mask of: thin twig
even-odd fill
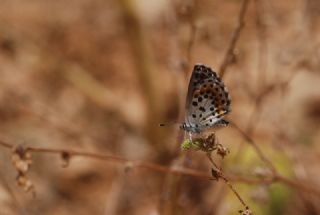
[[[158,105],[159,92],[158,91],[159,87],[156,87],[156,83],[157,77],[151,55],[151,52],[148,47],[148,37],[147,33],[144,29],[133,2],[129,0],[121,0],[119,2],[121,7],[123,19],[126,31],[126,35],[129,42],[131,52],[134,59],[135,72],[136,72],[143,94],[144,93],[146,112],[147,117],[145,125],[145,134],[148,139],[159,152],[163,152],[165,150],[163,146],[160,141],[161,131],[154,126],[149,126],[157,124],[160,121],[158,117],[159,115],[159,103]]]
[[[253,146],[261,160],[263,160],[269,167],[272,172],[272,176],[269,180],[270,183],[279,182],[281,182],[288,185],[288,186],[293,187],[299,190],[303,190],[304,192],[308,192],[316,195],[319,196],[320,192],[320,190],[312,186],[307,185],[308,182],[300,182],[296,180],[293,180],[281,175],[277,170],[271,161],[266,157],[258,146],[253,140],[250,136],[249,136],[236,125],[237,124],[232,123],[233,127],[246,139],[249,144]]]
[[[28,214],[27,213],[25,209],[21,204],[15,194],[13,190],[10,186],[6,179],[5,179],[4,175],[1,175],[0,178],[1,184],[7,191],[11,197],[13,201],[12,209],[16,211],[14,212],[18,212],[18,214],[24,215]]]
[[[219,70],[221,78],[222,77],[226,74],[227,68],[232,62],[234,58],[234,50],[241,33],[241,32],[245,25],[245,20],[244,22],[245,14],[246,14],[249,3],[250,0],[243,0],[238,18],[238,22],[236,27],[233,32],[227,51],[221,65]]]
[[[149,162],[139,161],[133,161],[119,156],[99,154],[97,153],[84,152],[73,150],[59,149],[55,149],[36,147],[28,147],[25,149],[31,152],[45,154],[45,153],[57,155],[68,154],[72,160],[73,157],[82,157],[90,159],[94,159],[109,162],[120,163],[132,168],[136,167],[140,168],[144,168],[158,172],[189,176],[203,179],[208,180],[213,178],[209,176],[208,177],[208,173],[188,168],[169,168],[162,165]],[[244,183],[251,184],[271,184],[277,182],[281,182],[293,188],[316,195],[320,197],[320,190],[312,186],[310,186],[305,182],[294,181],[294,180],[287,178],[277,173],[269,177],[258,179],[252,179],[244,177],[237,175],[228,174],[226,177],[231,181]],[[7,149],[11,150],[16,146],[8,143],[6,141],[0,140],[0,146]]]
[[[190,37],[189,41],[187,45],[187,54],[188,70],[190,67],[190,65],[192,61],[192,49],[194,45],[197,32],[197,27],[193,21],[189,21],[191,22],[190,25],[191,26],[190,31]]]
[[[257,82],[260,87],[264,87],[265,85],[266,80],[266,76],[268,68],[267,58],[268,54],[268,46],[267,31],[267,27],[265,23],[264,16],[265,13],[264,2],[260,0],[255,0],[254,3],[255,12],[256,20],[255,22],[257,30],[258,49],[258,68],[257,68],[259,72],[257,78]]]
[[[254,131],[255,126],[256,128],[256,122],[257,122],[256,118],[258,118],[258,114],[261,113],[261,107],[263,104],[263,102],[267,97],[278,89],[282,90],[284,95],[285,90],[287,90],[289,85],[299,72],[299,70],[294,70],[291,74],[286,80],[275,83],[265,87],[256,97],[254,102],[255,102],[254,110],[250,117],[249,123],[248,123],[246,131],[250,136]]]
[[[207,153],[207,156],[212,165],[215,167],[215,172],[219,173],[217,174],[218,178],[224,179],[223,180],[236,196],[243,205],[245,207],[247,207],[247,205],[244,201],[240,195],[229,181],[228,179],[221,170],[218,166],[213,160],[210,153]]]
[[[254,109],[250,116],[249,115],[249,120],[246,128],[244,131],[239,128],[235,123],[231,123],[236,130],[241,133],[245,140],[246,139],[248,143],[251,143],[261,159],[270,166],[270,167],[273,172],[275,168],[273,167],[272,162],[267,159],[263,154],[259,148],[250,137],[254,132],[257,127],[257,123],[259,118],[260,118],[262,111],[261,112],[263,102],[267,97],[278,89],[282,90],[283,94],[285,93],[288,88],[289,85],[294,78],[299,72],[295,71],[284,81],[282,81],[272,84],[268,86],[261,92],[256,97],[254,101]],[[236,157],[241,154],[240,148],[237,153]],[[242,144],[242,142],[240,146],[241,148]]]
[[[238,127],[235,123],[231,122],[232,127],[234,127],[243,137],[247,142],[248,143],[253,146],[258,155],[262,161],[263,161],[268,165],[270,169],[273,173],[277,172],[276,168],[275,167],[271,161],[265,156],[261,150],[249,135]]]

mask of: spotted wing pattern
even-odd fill
[[[230,104],[231,104],[231,100],[228,92],[222,81],[214,71],[210,67],[200,64],[196,64],[194,67],[191,78],[189,84],[186,105],[186,114],[185,123],[188,128],[184,130],[194,131],[195,130],[199,132],[207,128],[213,127],[217,125],[223,125],[227,123],[222,117],[231,111]]]

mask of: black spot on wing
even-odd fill
[[[200,108],[199,106],[199,110],[203,112],[207,111],[206,110],[205,108],[201,106]]]

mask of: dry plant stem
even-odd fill
[[[273,173],[273,174],[277,173],[277,171],[275,167],[271,161],[265,156],[261,150],[257,145],[250,137],[249,135],[248,135],[238,127],[235,123],[231,123],[231,124],[244,138],[250,145],[252,145],[257,153],[261,160],[265,162]]]
[[[124,164],[128,167],[133,168],[137,167],[149,169],[156,171],[165,173],[169,173],[179,175],[187,175],[200,178],[206,179],[210,179],[207,173],[187,168],[172,169],[161,165],[149,162],[137,161],[133,161],[119,156],[111,155],[97,154],[99,153],[82,152],[74,150],[59,149],[55,149],[36,147],[25,147],[30,152],[39,153],[46,154],[44,153],[58,155],[60,156],[64,154],[68,154],[71,159],[75,157],[82,157],[86,158],[99,160],[104,161]],[[4,141],[0,140],[0,146],[1,146],[10,150],[15,146]]]
[[[161,214],[176,214],[177,212],[176,210],[177,206],[176,202],[178,201],[177,199],[179,196],[182,189],[181,186],[182,182],[181,184],[182,177],[177,177],[175,181],[174,181],[166,187],[164,187],[164,190],[172,190],[176,191],[174,195],[169,198],[171,198],[168,202],[168,196],[166,200],[162,202],[167,202],[167,204],[160,204],[160,210]],[[185,73],[188,79],[189,75],[189,71],[191,71],[192,57],[192,49],[194,45],[197,31],[197,27],[194,20],[194,14],[192,8],[190,12],[191,13],[189,17],[190,31],[190,36],[186,49],[187,61],[187,65],[185,69]],[[177,158],[181,157],[180,151],[180,147],[181,143],[183,140],[183,136],[181,132],[179,132],[176,140]],[[184,112],[183,105],[180,105],[179,117],[179,121],[183,121]],[[172,176],[167,176],[167,180],[172,180]],[[185,96],[180,96],[180,98],[183,98],[183,102],[184,102]],[[184,168],[186,162],[183,162],[182,165]],[[183,159],[186,160],[186,157]],[[182,104],[182,102],[180,102],[180,104]]]
[[[234,59],[234,50],[237,43],[239,39],[241,32],[245,25],[245,20],[244,22],[245,14],[246,14],[249,3],[250,0],[243,0],[238,18],[238,23],[232,35],[231,40],[228,47],[227,51],[224,58],[219,70],[221,79],[224,76],[227,70],[227,68],[232,62],[233,57]]]
[[[284,81],[279,83],[273,84],[267,87],[256,97],[255,102],[254,109],[251,115],[250,115],[246,130],[242,131],[235,123],[231,123],[236,130],[241,133],[245,140],[252,145],[261,159],[266,163],[267,163],[270,168],[274,173],[275,169],[271,161],[266,158],[259,148],[250,137],[254,132],[255,127],[256,129],[257,122],[260,116],[262,111],[261,110],[263,102],[267,97],[269,95],[276,91],[275,90],[280,88],[281,89],[285,90],[289,87],[288,86],[293,79],[298,73],[296,70],[286,81]],[[240,154],[240,150],[239,149],[238,154]]]
[[[194,45],[197,32],[197,28],[193,20],[191,21],[190,22],[190,29],[191,27],[190,32],[191,30],[190,35],[191,33],[190,38],[190,39],[188,43],[187,50],[187,57],[188,65],[188,70],[190,70],[189,68],[191,67],[190,65],[192,62],[192,49]]]
[[[258,31],[258,37],[259,45],[258,43],[259,49],[258,47],[259,57],[258,55],[259,61],[257,71],[259,71],[257,83],[259,83],[260,87],[265,85],[266,81],[266,76],[268,68],[267,58],[268,54],[268,42],[266,34],[267,34],[267,28],[264,19],[263,20],[265,11],[264,6],[264,2],[261,0],[255,0],[254,2],[256,14],[256,24]]]
[[[294,187],[298,189],[298,190],[302,190],[306,192],[309,192],[318,196],[319,196],[320,192],[320,190],[314,187],[307,185],[307,182],[302,183],[285,177],[279,174],[275,167],[272,163],[263,153],[254,141],[243,131],[236,125],[232,122],[233,127],[247,140],[247,142],[253,146],[261,160],[263,160],[269,167],[272,172],[272,176],[269,181],[276,182],[282,182],[292,187]]]
[[[296,178],[300,180],[308,180],[308,178],[313,177],[306,171],[304,171],[305,167],[301,159],[300,153],[296,153],[300,150],[295,147],[291,147],[295,144],[294,143],[286,134],[285,131],[280,128],[278,128],[279,133],[276,133],[275,138],[285,143],[278,146],[280,146],[280,150],[283,150],[291,160],[293,164],[293,171],[295,175]],[[307,193],[302,192],[298,189],[298,197],[299,195],[301,202],[305,205],[306,209],[310,207],[315,208],[315,202],[312,201],[313,198]]]
[[[269,95],[276,91],[275,90],[281,88],[279,89],[285,90],[289,87],[288,86],[297,74],[298,74],[299,70],[297,70],[290,75],[285,81],[278,83],[273,84],[267,87],[257,96],[256,96],[254,108],[253,112],[250,117],[249,122],[246,129],[246,133],[250,135],[254,132],[254,128],[256,127],[257,117],[258,119],[261,114],[261,110],[263,103],[263,102],[267,97]]]
[[[221,171],[221,168],[216,164],[215,163],[212,158],[211,153],[206,153],[206,154],[212,165],[214,165],[214,166],[217,171]]]
[[[173,195],[169,196],[170,199],[167,198],[165,201],[160,202],[160,206],[159,209],[161,214],[175,214],[177,213],[177,209],[178,203],[177,205],[178,198],[180,195],[180,191],[182,191],[182,182],[181,184],[182,177],[178,177],[174,178],[172,176],[168,175],[165,181],[172,180],[172,183],[169,184],[167,183],[163,190],[168,190],[172,191],[169,193],[174,193]],[[194,45],[196,36],[197,28],[194,19],[193,7],[190,12],[191,13],[189,17],[190,31],[190,38],[187,44],[186,50],[187,54],[187,66],[185,69],[185,75],[186,73],[188,78],[189,77],[189,73],[192,61],[192,49]],[[181,142],[183,141],[183,136],[181,132],[179,132],[176,143],[177,147],[175,148],[178,150],[176,153],[179,159],[181,158],[180,149]],[[179,121],[183,121],[182,120],[184,113],[184,109],[181,108],[185,106],[184,105],[180,105],[179,117]],[[184,167],[186,162],[183,162],[181,165]],[[172,164],[170,165],[174,165],[175,159]],[[181,97],[179,98],[183,98],[183,102],[185,97]],[[186,160],[186,157],[184,157],[184,160]],[[176,192],[171,192],[174,191]]]
[[[226,176],[224,176],[223,172],[221,170],[213,160],[210,153],[207,153],[207,156],[212,165],[213,165],[218,173],[218,177],[222,179],[223,179],[223,180],[228,186],[236,196],[245,208],[246,206],[247,208],[247,205],[239,194],[235,189],[232,184],[231,184]]]
[[[254,108],[249,118],[247,126],[245,130],[246,132],[249,136],[253,134],[256,127],[259,122],[260,117],[261,113],[261,104],[260,100],[256,100],[255,103]]]
[[[160,145],[159,136],[159,131],[156,126],[149,126],[152,125],[157,125],[159,121],[158,118],[159,114],[157,102],[158,96],[156,85],[154,80],[157,80],[154,73],[155,69],[153,66],[151,58],[151,54],[148,48],[146,34],[140,21],[137,15],[134,5],[134,1],[130,0],[120,0],[120,5],[122,10],[124,22],[127,32],[128,40],[131,47],[131,51],[135,61],[135,69],[141,85],[142,90],[145,95],[147,115],[147,120],[145,125],[146,135],[149,139],[150,143],[154,143],[158,150],[163,150],[163,146]]]
[[[37,147],[29,147],[25,148],[30,152],[45,154],[45,153],[58,155],[59,156],[66,153],[69,154],[71,159],[74,157],[82,157],[90,159],[94,159],[109,162],[120,163],[125,165],[131,168],[144,168],[158,172],[189,176],[203,179],[208,180],[212,179],[207,172],[198,171],[193,169],[187,168],[179,168],[175,169],[149,162],[137,161],[132,161],[128,159],[119,156],[98,154],[97,153],[83,152],[78,151],[74,150],[58,149],[43,148]],[[240,182],[250,184],[271,184],[277,182],[281,182],[290,186],[291,187],[320,197],[320,190],[314,187],[310,186],[305,182],[301,182],[292,180],[280,175],[276,173],[269,177],[264,178],[260,179],[250,179],[247,177],[243,177],[236,175],[230,175],[226,176],[231,180],[229,181]],[[11,151],[15,146],[4,141],[0,140],[0,146],[7,149]]]
[[[9,184],[4,177],[5,176],[0,176],[1,186],[2,184],[7,191],[11,197],[11,198],[13,201],[13,203],[11,207],[13,211],[17,212],[19,214],[26,214],[26,212],[24,208],[23,208],[15,195],[13,190],[11,188]]]
[[[178,175],[166,174],[165,179],[164,177],[163,187],[161,193],[161,198],[159,202],[159,213],[164,215],[171,214],[175,214],[179,213],[177,211],[179,206],[178,201],[182,187],[182,183],[181,183],[183,178],[182,175]]]
[[[136,104],[137,96],[132,95],[124,101],[117,95],[97,80],[87,71],[78,65],[65,63],[63,64],[65,71],[64,76],[75,88],[81,92],[88,98],[104,109],[114,113],[117,118],[121,121],[126,123],[136,121],[145,116],[142,114],[137,115],[137,112],[133,115],[131,110],[128,107],[140,109],[144,107]]]

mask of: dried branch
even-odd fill
[[[261,160],[265,162],[273,173],[276,173],[277,171],[275,167],[271,161],[266,157],[257,145],[249,135],[238,127],[235,123],[231,122],[232,127],[234,127],[243,137],[247,142],[248,143],[252,145],[257,153]]]
[[[157,127],[148,125],[156,125],[159,121],[159,114],[158,95],[160,95],[156,86],[155,80],[157,79],[154,66],[151,57],[151,53],[148,48],[148,40],[147,35],[139,18],[133,1],[126,0],[119,1],[121,8],[124,23],[128,39],[135,65],[135,71],[139,80],[145,100],[147,119],[145,125],[145,133],[150,143],[154,144],[158,151],[163,151],[163,147],[159,141],[161,134]]]
[[[245,20],[244,22],[245,14],[246,14],[249,3],[249,0],[243,0],[238,18],[238,22],[236,28],[235,28],[233,33],[226,53],[219,70],[221,79],[224,76],[227,70],[227,67],[232,63],[235,56],[234,50],[237,43],[239,39],[241,32],[245,25]]]
[[[198,28],[197,27],[195,23],[194,24],[194,20],[190,21],[190,38],[187,45],[187,54],[188,70],[190,67],[190,65],[192,61],[192,49],[194,46],[195,41],[197,33]]]
[[[240,129],[236,124],[232,122],[231,124],[243,137],[247,142],[248,143],[252,145],[260,158],[262,160],[268,165],[273,172],[276,172],[275,168],[271,161],[268,159],[266,157],[262,152],[255,142],[254,142],[250,136],[251,136],[255,129],[257,124],[258,119],[261,114],[261,110],[263,102],[267,97],[278,89],[282,90],[283,94],[285,93],[288,88],[288,86],[296,75],[298,74],[298,71],[296,71],[290,75],[286,80],[275,83],[270,85],[260,92],[256,97],[254,103],[255,101],[254,109],[249,118],[249,121],[245,130]],[[240,151],[237,153],[240,154]]]
[[[130,168],[143,168],[159,172],[172,174],[179,175],[189,176],[201,179],[209,180],[213,179],[207,173],[189,168],[185,168],[181,167],[177,168],[169,168],[162,165],[149,162],[139,161],[133,161],[119,156],[94,153],[77,151],[76,150],[56,149],[45,148],[37,147],[27,147],[24,149],[31,153],[52,154],[60,156],[66,156],[68,153],[68,159],[75,157],[81,157],[103,161],[107,162],[118,163],[122,164]],[[265,177],[266,178],[252,179],[238,175],[228,174],[224,175],[231,181],[242,183],[253,184],[271,184],[276,182],[280,182],[285,184],[295,189],[313,194],[320,197],[320,190],[312,186],[308,185],[308,182],[297,181],[284,177],[277,173],[273,174],[273,175]],[[6,141],[0,140],[0,146],[10,150],[14,149],[15,145],[7,143]]]
[[[211,153],[207,153],[207,156],[209,160],[214,167],[213,169],[212,167],[212,175],[217,181],[219,178],[223,179],[223,180],[236,196],[245,208],[248,208],[247,204],[244,201],[240,195],[229,181],[228,179],[217,165],[213,160],[211,156]]]
[[[265,87],[259,94],[255,96],[255,102],[254,109],[251,115],[250,114],[248,125],[247,123],[246,133],[250,135],[254,132],[254,128],[256,128],[257,120],[259,117],[263,103],[263,102],[267,97],[278,89],[282,90],[282,95],[284,95],[288,89],[289,85],[299,72],[299,70],[294,70],[291,74],[286,80],[275,83]]]
[[[320,196],[320,190],[312,186],[308,185],[308,182],[300,182],[296,180],[290,179],[286,177],[281,175],[277,170],[271,161],[266,157],[258,146],[249,135],[248,135],[243,131],[236,125],[233,122],[232,125],[243,137],[250,145],[252,145],[260,158],[260,159],[266,163],[272,172],[272,174],[270,178],[266,181],[268,185],[268,183],[281,182],[287,185],[300,191],[305,191],[303,192],[311,193],[317,196]]]

